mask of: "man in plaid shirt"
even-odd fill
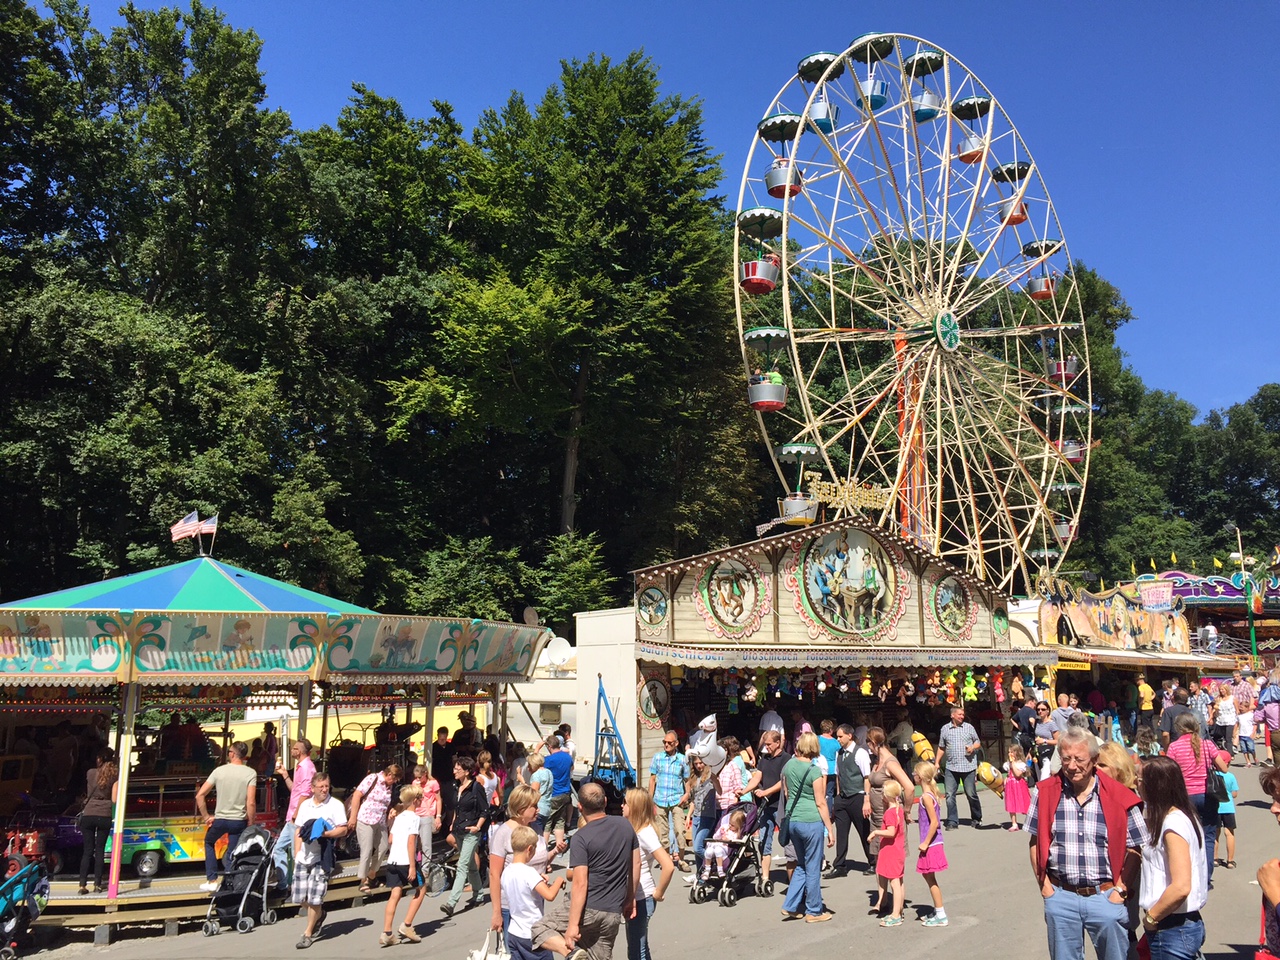
[[[683,858],[683,825],[685,821],[681,808],[688,802],[687,781],[690,776],[690,770],[686,756],[678,751],[678,735],[673,731],[666,731],[663,740],[664,752],[653,756],[650,767],[649,791],[658,812],[657,825],[660,843],[667,847],[677,867],[686,873],[690,868]]]
[[[940,730],[937,763],[944,771],[944,782],[947,807],[945,828],[958,829],[958,812],[956,796],[958,786],[963,785],[970,812],[972,825],[976,828],[981,826],[982,813],[977,791],[976,771],[978,764],[974,755],[981,747],[981,742],[973,726],[965,721],[965,713],[962,705],[951,708],[951,722]]]
[[[1068,727],[1057,739],[1063,766],[1059,775],[1041,782],[1034,791],[1026,825],[1030,838],[1030,858],[1044,901],[1050,960],[1076,960],[1084,956],[1084,935],[1088,932],[1099,960],[1125,960],[1129,950],[1127,898],[1136,890],[1143,846],[1150,841],[1137,794],[1096,769],[1098,744],[1083,730]]]

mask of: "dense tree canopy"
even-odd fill
[[[0,389],[0,598],[11,599],[187,557],[190,544],[170,545],[165,528],[192,508],[220,513],[219,556],[351,600],[408,612],[513,617],[532,603],[555,628],[570,631],[572,611],[626,599],[626,569],[748,538],[776,484],[743,399],[732,304],[730,220],[715,190],[723,171],[703,135],[700,103],[661,91],[656,66],[643,55],[564,62],[559,80],[532,106],[517,92],[467,134],[443,100],[423,119],[359,83],[331,127],[296,131],[284,111],[267,109],[258,38],[196,0],[186,10],[124,8],[120,25],[102,34],[75,0],[0,0]],[[1091,341],[1098,429],[1086,513],[1073,565],[1112,579],[1172,551],[1202,566],[1233,547],[1237,523],[1250,551],[1266,550],[1280,490],[1280,385],[1266,385],[1250,401],[1203,417],[1175,396],[1146,389],[1115,344],[1131,313],[1116,288],[1079,266]]]

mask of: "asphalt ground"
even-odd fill
[[[675,957],[754,957],[782,950],[785,957],[826,957],[855,948],[860,954],[892,956],[897,960],[944,956],[1047,956],[1041,898],[1029,867],[1027,834],[1006,832],[1002,802],[983,790],[984,828],[969,827],[966,801],[960,796],[961,827],[945,834],[949,869],[939,877],[949,921],[946,928],[924,928],[915,919],[931,911],[927,889],[908,859],[906,924],[882,929],[869,913],[876,880],[858,873],[823,881],[824,901],[836,915],[831,922],[812,924],[781,918],[783,870],[775,868],[778,892],[772,899],[746,895],[734,907],[689,903],[687,888],[678,874],[650,924],[650,947],[657,960]],[[277,924],[240,935],[230,930],[209,938],[186,924],[178,937],[163,937],[159,928],[121,929],[110,946],[93,946],[89,931],[58,932],[37,955],[53,959],[87,956],[133,960],[169,960],[179,956],[214,960],[279,960],[289,957],[323,960],[377,954],[385,899],[377,896],[360,906],[331,910],[321,937],[307,950],[297,950],[303,920],[288,915]],[[1204,953],[1208,960],[1251,958],[1259,936],[1260,892],[1253,875],[1259,863],[1280,854],[1280,831],[1253,769],[1232,766],[1241,784],[1235,870],[1217,867],[1205,915],[1207,936]],[[387,959],[422,954],[462,960],[481,945],[491,915],[487,905],[444,918],[441,897],[426,899],[415,924],[423,942],[385,948]],[[625,938],[620,931],[615,957],[625,957]]]

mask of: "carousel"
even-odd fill
[[[137,902],[179,911],[191,902],[198,876],[175,877],[161,894],[151,880],[158,872],[181,873],[179,861],[203,858],[203,832],[191,803],[195,790],[223,752],[196,727],[193,735],[179,736],[181,722],[155,730],[142,727],[139,715],[224,711],[277,703],[298,710],[295,738],[307,736],[308,707],[322,707],[318,766],[330,766],[337,786],[340,760],[354,777],[401,756],[395,751],[417,705],[429,730],[438,704],[498,701],[503,685],[527,681],[551,632],[538,626],[477,620],[397,616],[359,607],[203,556],[186,562],[0,605],[0,717],[8,753],[3,761],[16,769],[39,766],[14,750],[20,743],[52,738],[48,725],[95,727],[97,739],[123,757],[110,853],[110,880],[105,895],[63,898],[75,885],[54,884],[54,901],[42,921],[91,926]],[[329,710],[356,704],[386,708],[385,736],[340,756],[341,740],[326,750]],[[66,787],[32,769],[27,804],[65,821]],[[276,809],[270,771],[260,778],[260,808],[268,822]],[[57,846],[52,831],[40,854]],[[406,710],[403,724],[396,715],[397,706]],[[63,908],[76,915],[57,919]]]

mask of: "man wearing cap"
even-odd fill
[[[454,752],[455,756],[465,755],[474,758],[481,748],[483,741],[483,736],[477,725],[474,714],[469,711],[462,711],[458,714],[461,725],[459,729],[455,731],[450,742]]]

